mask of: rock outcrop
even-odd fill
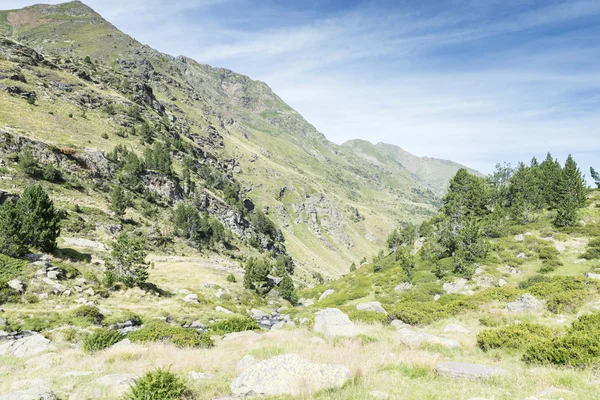
[[[508,371],[498,367],[476,364],[456,362],[448,362],[437,365],[435,371],[438,375],[456,378],[471,379],[477,379],[506,374]]]
[[[333,308],[327,308],[317,313],[314,324],[314,330],[328,337],[344,336],[347,337],[355,336],[362,333],[362,329],[355,325],[341,310]]]

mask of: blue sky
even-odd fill
[[[411,1],[305,0],[301,1],[283,0],[86,0],[88,4],[119,28],[140,41],[171,55],[182,54],[211,65],[228,68],[263,81],[331,140],[339,144],[353,137],[396,144],[418,155],[452,159],[489,173],[497,162],[528,160],[534,155],[542,159],[548,150],[562,161],[571,152],[588,177],[590,164],[600,171],[600,1],[594,0],[446,0]],[[30,0],[1,0],[2,8],[19,7],[35,3]]]

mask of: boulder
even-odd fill
[[[353,323],[350,320],[347,315],[338,309],[332,308],[327,308],[317,313],[314,324],[314,331],[319,332],[328,337],[343,336],[348,337],[355,336],[363,332],[361,329]]]
[[[501,287],[505,286],[507,283],[507,281],[501,278],[499,278],[498,281],[498,286]]]
[[[484,378],[499,375],[506,374],[508,371],[498,367],[476,364],[456,362],[448,362],[437,365],[434,370],[438,375],[451,377],[453,378],[476,379]]]
[[[14,279],[7,282],[7,285],[14,290],[20,293],[24,292],[25,288],[25,285],[23,281],[16,279]]]
[[[77,238],[63,237],[64,243],[69,246],[74,246],[82,248],[86,248],[94,250],[103,251],[108,251],[106,246],[104,244],[97,241],[81,238]]]
[[[184,302],[192,304],[199,304],[198,296],[195,294],[189,294],[184,297]]]
[[[213,374],[201,372],[191,371],[190,374],[190,378],[193,380],[198,380],[211,379],[215,376]]]
[[[600,280],[600,274],[593,273],[589,272],[588,272],[584,274],[587,278],[596,280]]]
[[[216,308],[215,306],[215,311],[224,313],[229,315],[234,314],[233,312],[221,306],[217,306]]]
[[[346,366],[334,364],[322,364],[309,362],[294,354],[287,354],[274,357],[256,364],[248,368],[237,378],[231,383],[231,390],[234,395],[242,396],[251,395],[265,395],[269,396],[288,395],[296,396],[325,389],[333,388],[339,389],[351,379],[351,372]]]
[[[246,355],[238,362],[237,367],[237,371],[241,373],[243,372],[250,367],[258,363],[258,362],[255,357],[254,357],[250,355]]]
[[[22,390],[8,393],[4,394],[0,394],[0,400],[58,400],[58,397],[51,391],[45,388],[34,388],[32,389]]]
[[[452,282],[447,282],[443,284],[443,290],[448,294],[455,293],[460,294],[471,295],[475,293],[472,287],[469,283],[467,279],[463,278],[459,278]]]
[[[423,332],[418,332],[408,328],[400,328],[397,333],[397,337],[399,341],[408,346],[418,346],[423,343],[439,345],[449,348],[456,347],[460,347],[460,345],[457,341],[449,339],[439,337]]]
[[[270,317],[270,315],[258,309],[255,309],[253,308],[250,313],[251,313],[253,317],[258,318],[266,318]]]
[[[42,353],[46,351],[55,349],[54,345],[50,341],[40,334],[35,334],[23,338],[0,345],[0,355],[11,355],[15,357],[24,358],[33,356]]]
[[[408,282],[403,282],[395,286],[394,290],[397,291],[402,292],[410,289],[413,287],[412,283]]]
[[[391,321],[390,325],[396,329],[397,330],[410,327],[410,325],[400,320],[395,320]]]
[[[335,291],[332,289],[326,289],[321,295],[318,300],[319,302],[323,300],[334,293]]]
[[[387,311],[383,308],[380,302],[369,302],[367,303],[361,303],[356,305],[357,310],[365,311],[369,311],[381,313],[387,315]]]
[[[444,329],[445,334],[446,333],[457,333],[468,334],[470,331],[466,328],[460,325],[454,324],[448,324]]]
[[[307,299],[301,298],[298,303],[300,306],[304,307],[308,307],[314,305],[315,302],[314,299]]]
[[[536,310],[543,308],[543,303],[535,298],[532,294],[523,294],[520,298],[513,302],[508,303],[503,307],[510,312],[522,312]]]

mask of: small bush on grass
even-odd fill
[[[173,326],[161,321],[152,321],[147,323],[140,329],[130,333],[127,337],[133,342],[143,343],[148,342],[156,342],[163,341],[172,343],[179,347],[186,347],[209,348],[215,344],[208,334],[201,333],[194,329],[186,329],[181,327]]]
[[[479,322],[482,326],[489,327],[499,327],[508,324],[508,321],[505,316],[490,314],[489,315],[485,315],[479,318]]]
[[[528,348],[523,358],[525,362],[540,364],[552,364],[564,366],[581,367],[579,368],[596,366],[600,365],[600,313],[581,316],[567,331],[565,336],[557,337],[548,342],[540,343],[535,344]]]
[[[82,350],[87,353],[92,353],[103,350],[110,347],[120,341],[124,336],[118,331],[110,329],[99,329],[86,336],[82,341]]]
[[[586,251],[582,256],[584,258],[589,260],[596,259],[600,259],[600,238],[596,238],[598,239],[591,240],[588,244]]]
[[[22,276],[26,266],[27,262],[19,259],[13,258],[3,254],[0,254],[0,280],[4,280],[8,281],[12,279],[18,278]]]
[[[6,280],[0,279],[0,305],[7,303],[15,303],[19,302],[21,297],[19,293],[8,285]]]
[[[166,400],[189,399],[193,398],[192,394],[183,379],[166,369],[156,369],[158,370],[148,372],[137,380],[128,393],[125,398],[128,400]]]
[[[101,313],[96,307],[84,305],[77,308],[73,313],[73,317],[80,318],[92,324],[100,324],[104,317]]]
[[[210,327],[211,332],[218,334],[224,334],[228,333],[237,332],[260,329],[259,325],[254,319],[247,317],[236,316],[223,320],[217,321],[213,324]]]
[[[528,346],[542,342],[546,342],[556,336],[556,331],[543,325],[526,323],[509,325],[499,329],[490,329],[480,332],[477,336],[477,344],[482,350],[486,351],[492,349],[501,348],[522,349]]]
[[[574,312],[589,298],[598,292],[600,283],[581,277],[569,277],[563,276],[549,277],[541,275],[536,275],[520,283],[520,287],[526,290],[535,296],[545,299],[548,310],[554,313],[569,312]]]
[[[361,310],[352,309],[347,311],[347,316],[348,314],[349,319],[355,322],[361,322],[369,324],[381,323],[382,324],[388,324],[389,322],[387,315],[377,312]]]

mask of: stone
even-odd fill
[[[7,325],[7,321],[4,319],[0,318],[0,327],[3,327]]]
[[[586,262],[588,260],[584,259],[578,259],[573,262],[575,264],[581,264]]]
[[[596,280],[600,280],[600,274],[593,273],[589,272],[588,272],[584,274],[587,278]]]
[[[297,396],[303,394],[331,388],[338,389],[344,386],[351,378],[350,370],[346,366],[335,364],[320,364],[307,361],[294,354],[287,354],[274,357],[251,366],[232,382],[230,389],[234,395],[242,396],[251,395],[265,395],[269,396],[286,395]]]
[[[215,295],[216,297],[220,299],[225,293],[225,291],[221,289],[218,289]]]
[[[522,234],[521,234],[514,236],[514,240],[520,242],[524,241],[524,236],[526,235]]]
[[[388,393],[377,391],[372,391],[368,394],[374,399],[388,399],[391,397]]]
[[[15,357],[22,358],[30,357],[42,353],[46,351],[55,349],[54,345],[50,341],[40,334],[34,334],[26,337],[0,345],[0,355],[11,355]]]
[[[402,292],[410,289],[413,287],[412,283],[408,282],[403,282],[395,286],[394,290],[397,291]]]
[[[0,395],[0,400],[58,400],[58,397],[51,391],[45,388],[34,388],[30,389],[12,392]]]
[[[501,278],[499,278],[498,281],[498,286],[501,287],[505,286],[507,283],[507,281]]]
[[[118,396],[122,396],[130,389],[131,385],[135,383],[136,376],[132,375],[124,374],[111,374],[100,377],[96,380],[96,384],[103,386],[111,387],[112,392]]]
[[[503,307],[510,312],[523,312],[528,311],[537,310],[543,307],[543,303],[536,299],[533,295],[529,294],[523,294],[520,298],[513,302],[508,303]]]
[[[190,328],[199,329],[203,330],[208,328],[207,327],[207,326],[199,321],[197,320],[196,320],[191,323]]]
[[[89,296],[93,296],[95,295],[95,291],[91,288],[89,288],[83,292],[89,295]]]
[[[12,390],[22,390],[35,388],[38,389],[49,389],[50,387],[48,381],[40,378],[33,379],[18,380],[11,383],[10,388]]]
[[[74,246],[82,248],[87,248],[95,250],[104,251],[108,251],[105,245],[99,242],[87,239],[81,238],[75,238],[63,237],[64,243],[69,246]]]
[[[198,380],[211,379],[215,376],[213,374],[201,372],[191,371],[190,374],[190,378],[193,380]]]
[[[457,333],[468,334],[469,330],[466,328],[460,325],[456,324],[448,324],[444,329],[444,333]]]
[[[48,353],[28,360],[24,363],[27,368],[32,369],[41,369],[39,368],[49,369],[63,362],[64,358],[62,355],[55,353]]]
[[[363,332],[360,328],[350,321],[347,315],[338,309],[332,308],[327,308],[317,313],[314,324],[314,331],[321,333],[327,337],[343,336],[348,337],[355,336]]]
[[[383,308],[380,302],[370,302],[366,303],[361,303],[356,305],[356,309],[358,310],[365,311],[370,311],[380,313],[387,315],[387,311]]]
[[[229,315],[234,314],[233,312],[221,306],[217,306],[216,308],[215,306],[215,311],[224,313]]]
[[[51,270],[53,271],[48,271],[46,274],[49,279],[54,280],[59,280],[61,275],[61,272],[57,270]]]
[[[266,318],[270,317],[270,315],[260,310],[256,309],[253,308],[250,312],[254,318]]]
[[[522,253],[517,254],[517,258],[522,259],[526,259],[527,257],[525,253],[524,252],[520,252]]]
[[[14,279],[7,282],[7,285],[14,290],[20,293],[24,292],[25,288],[25,284],[21,280],[15,279]]]
[[[58,284],[58,283],[54,286],[53,291],[54,293],[59,294],[64,293],[67,291],[67,287],[61,284]]]
[[[319,302],[323,300],[331,295],[335,292],[333,289],[326,289],[321,295],[318,300]]]
[[[314,305],[315,302],[314,299],[307,299],[301,298],[299,301],[299,305],[303,307],[308,307]]]
[[[184,297],[184,302],[192,304],[199,304],[198,296],[195,294],[189,294]]]
[[[257,361],[256,358],[251,355],[246,355],[238,362],[237,367],[237,371],[241,373],[248,369],[250,367],[258,363],[258,359]]]
[[[71,290],[65,290],[62,294],[67,297],[71,296],[72,293]]]
[[[506,374],[508,371],[498,367],[478,364],[455,362],[447,362],[445,363],[439,364],[435,367],[435,371],[438,375],[451,377],[454,378],[477,379]]]
[[[443,284],[443,290],[448,294],[454,293],[461,294],[470,295],[474,294],[472,287],[468,284],[468,280],[464,278],[460,278],[452,282],[447,282]]]
[[[286,323],[283,321],[281,321],[277,323],[273,325],[272,324],[271,330],[278,330],[282,329],[285,325]]]
[[[400,320],[395,320],[391,321],[390,325],[393,327],[397,330],[410,327],[410,325]]]
[[[242,332],[236,332],[225,334],[223,340],[226,341],[242,339],[252,340],[256,339],[260,336],[257,332],[251,331],[244,331]]]
[[[418,346],[423,343],[438,345],[449,348],[460,347],[460,345],[457,341],[450,339],[443,338],[436,336],[423,332],[418,332],[408,328],[403,328],[398,330],[397,334],[396,334],[399,341],[408,346],[414,347]]]
[[[299,322],[300,322],[300,326],[304,326],[306,324],[310,321],[307,317],[302,317],[304,318],[301,318]]]

